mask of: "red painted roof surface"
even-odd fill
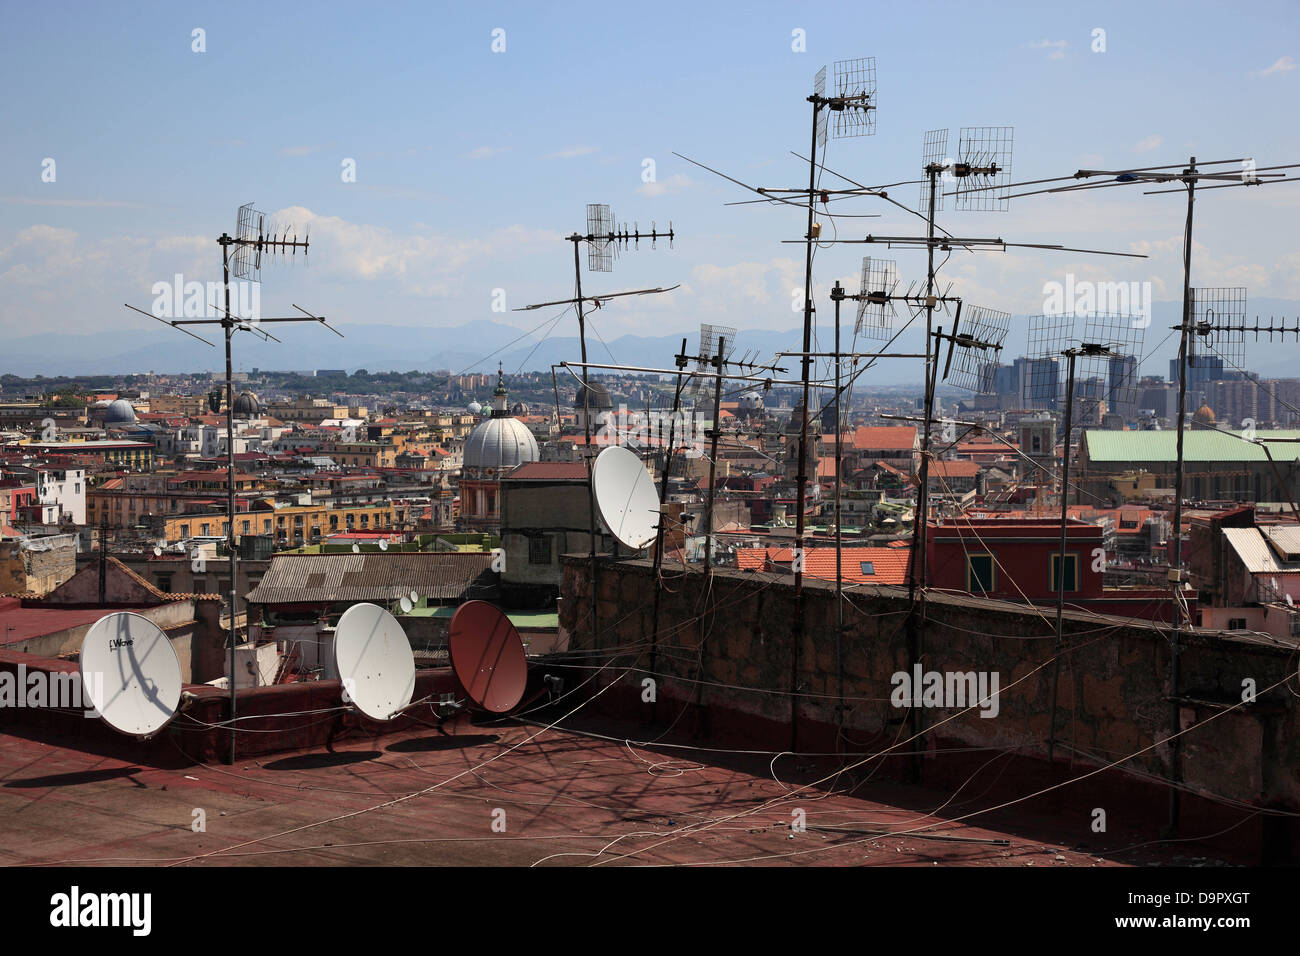
[[[1030,802],[1008,814],[983,812],[996,801],[1024,795],[1019,791],[975,792],[959,812],[926,817],[924,808],[941,805],[948,793],[879,779],[850,793],[812,784],[837,770],[843,758],[807,757],[780,762],[774,783],[770,755],[676,749],[672,744],[700,744],[682,734],[661,743],[623,745],[645,733],[637,724],[582,718],[577,728],[612,737],[604,740],[561,728],[544,731],[507,722],[479,728],[462,717],[444,724],[445,738],[426,728],[386,735],[380,742],[363,735],[265,760],[241,760],[235,769],[189,763],[167,740],[158,744],[159,757],[144,759],[135,741],[114,741],[79,749],[62,741],[14,735],[0,749],[0,841],[11,865],[126,859],[150,860],[158,865],[206,856],[199,866],[515,866],[716,864],[736,860],[779,865],[969,867],[1048,869],[1171,862],[1182,848],[1156,845],[1120,852],[1073,823],[1075,806],[1053,813]],[[181,804],[208,808],[209,831],[197,836],[175,822]],[[804,786],[808,830],[791,835],[791,788]],[[501,806],[508,812],[508,833],[491,832],[486,809]],[[691,771],[683,777],[654,771],[690,758]],[[924,825],[947,839],[921,840],[912,832]],[[900,835],[863,836],[857,829],[900,829]]]
[[[960,477],[975,477],[980,470],[980,465],[973,461],[958,461],[938,460],[932,462],[930,466],[930,474],[937,477],[949,478]]]
[[[9,645],[71,629],[79,626],[92,624],[100,618],[112,612],[115,608],[64,609],[43,607],[37,608],[24,608],[18,598],[0,598],[0,645]]]
[[[890,547],[882,548],[866,547],[844,548],[842,552],[841,565],[842,580],[848,583],[905,584],[910,548],[905,543],[902,548]],[[792,548],[755,548],[737,550],[737,565],[742,570],[762,571],[770,569],[768,564],[787,565],[792,564]],[[834,581],[836,576],[834,548],[810,548],[805,550],[804,574],[809,577]],[[865,574],[861,566],[863,562],[871,562],[874,574]]]
[[[531,462],[522,465],[505,477],[509,480],[581,480],[585,481],[587,477],[587,469],[585,464],[580,462]]]
[[[904,451],[911,451],[915,447],[916,428],[908,426],[862,426],[857,428],[853,436],[853,447],[857,449],[886,449]]]

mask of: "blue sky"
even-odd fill
[[[1296,103],[1300,80],[1300,8],[1289,3],[891,4],[450,4],[449,3],[11,4],[5,11],[0,66],[5,92],[0,161],[0,340],[55,328],[69,333],[148,326],[120,303],[151,304],[151,285],[177,274],[202,281],[220,278],[216,235],[234,228],[235,209],[247,200],[312,234],[310,266],[265,269],[262,309],[280,315],[292,300],[328,314],[357,332],[367,323],[450,327],[487,319],[530,328],[547,315],[492,312],[493,290],[504,289],[509,307],[566,296],[572,287],[571,247],[560,237],[583,226],[586,202],[609,202],[620,220],[672,222],[681,236],[675,247],[626,255],[611,275],[583,275],[588,292],[683,283],[673,295],[610,306],[595,319],[602,335],[684,333],[706,320],[743,328],[787,329],[799,324],[790,290],[802,283],[802,248],[802,214],[793,209],[722,205],[748,195],[671,155],[675,149],[755,185],[796,186],[807,172],[789,151],[807,149],[811,81],[819,66],[843,57],[876,56],[879,88],[876,136],[831,141],[826,163],[869,185],[916,177],[925,129],[971,125],[1015,125],[1014,177],[1024,179],[1066,174],[1081,166],[1121,167],[1250,156],[1261,165],[1300,161]],[[1041,311],[1043,283],[1062,280],[1150,281],[1156,301],[1178,297],[1183,200],[1125,190],[1014,201],[1006,213],[948,212],[939,221],[959,234],[1147,252],[1149,261],[1048,253],[955,255],[944,272],[970,301],[1018,313]],[[1300,187],[1282,186],[1208,193],[1197,209],[1196,284],[1248,286],[1252,297],[1300,300],[1300,258],[1293,241]],[[921,222],[865,199],[854,210],[883,218],[840,221],[840,234],[913,232]],[[815,280],[823,291],[837,278],[854,284],[863,246],[819,249]],[[908,278],[924,276],[922,253],[879,249]],[[55,160],[56,181],[41,182],[44,159]],[[1091,51],[1095,28],[1105,30],[1106,52]],[[356,162],[356,182],[341,182],[342,163]],[[206,52],[191,51],[195,28],[205,31]],[[642,182],[644,160],[655,162],[656,183]],[[794,30],[805,31],[806,53],[791,49]],[[490,49],[496,28],[505,30],[505,52]],[[915,185],[890,194],[915,206]]]

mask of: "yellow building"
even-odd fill
[[[239,535],[272,535],[278,546],[317,543],[329,535],[344,531],[371,531],[393,528],[394,510],[390,503],[363,506],[328,508],[323,505],[293,506],[236,513],[235,532]],[[225,516],[221,513],[168,515],[162,521],[162,531],[170,543],[197,536],[223,536],[227,533]]]

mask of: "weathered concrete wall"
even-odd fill
[[[666,572],[672,583],[660,593],[660,633],[656,661],[659,699],[700,700],[701,711],[748,715],[767,745],[788,746],[795,595],[790,576],[717,571],[704,615],[703,575]],[[1181,726],[1201,725],[1182,736],[1182,780],[1207,794],[1272,807],[1300,808],[1300,708],[1290,687],[1264,690],[1294,675],[1294,647],[1208,633],[1182,636]],[[1067,612],[1055,723],[1057,757],[1073,755],[1073,764],[1098,766],[1128,756],[1123,767],[1169,779],[1171,706],[1168,693],[1169,629],[1126,620]],[[920,708],[928,748],[939,738],[972,747],[1015,748],[1032,755],[1047,754],[1053,682],[1054,618],[1051,613],[1000,602],[930,595],[920,661],[925,671],[997,672],[1000,689],[998,715],[982,718],[979,709]],[[843,650],[845,726],[858,739],[885,732],[894,741],[907,710],[891,704],[892,674],[911,669],[904,589],[856,586],[845,593]],[[572,648],[644,646],[650,637],[655,585],[651,563],[644,560],[602,564],[598,577],[599,637],[592,639],[588,560],[566,558],[560,626],[572,635]],[[804,585],[804,626],[798,662],[800,750],[822,749],[815,730],[835,727],[837,694],[834,586],[809,579]],[[1259,700],[1238,708],[1246,678],[1255,681]],[[649,654],[641,652],[635,666],[648,669]]]

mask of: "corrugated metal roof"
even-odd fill
[[[1300,527],[1289,525],[1266,525],[1260,529],[1272,543],[1282,560],[1287,561],[1300,560]]]
[[[1271,573],[1285,570],[1277,561],[1272,550],[1259,528],[1222,528],[1223,534],[1240,558],[1249,573]]]
[[[1173,463],[1176,459],[1177,431],[1134,431],[1088,430],[1083,434],[1090,462],[1138,463],[1156,461]],[[1261,447],[1237,437],[1240,433],[1215,430],[1189,430],[1184,433],[1184,460],[1191,462],[1229,461],[1234,462],[1267,462],[1268,457]],[[1300,443],[1270,443],[1269,449],[1275,461],[1291,461],[1300,457]],[[1256,430],[1255,437],[1266,442],[1271,438],[1299,438],[1300,430]]]
[[[495,579],[490,569],[493,559],[491,553],[453,552],[381,553],[280,555],[273,556],[270,568],[247,599],[250,603],[267,604],[309,602],[392,601],[415,590],[420,596],[438,600],[460,600],[481,596],[495,587]]]

